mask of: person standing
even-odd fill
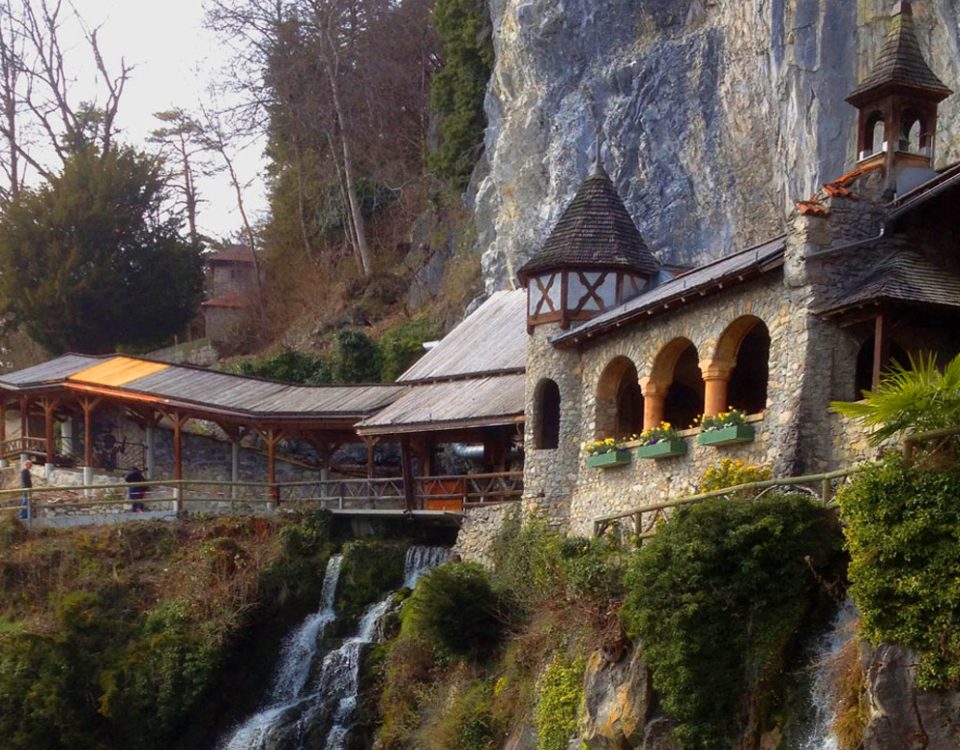
[[[145,510],[145,504],[141,501],[145,495],[145,488],[142,486],[133,486],[128,489],[128,499],[133,501],[131,509],[134,512],[141,512]],[[126,483],[133,483],[144,482],[145,478],[139,467],[134,466],[131,471],[125,477]]]
[[[23,463],[20,475],[20,482],[22,490],[27,490],[32,488],[32,477],[31,472],[32,462],[26,459]],[[21,494],[19,517],[24,520],[30,520],[30,497],[28,492],[24,491]]]

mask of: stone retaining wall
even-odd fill
[[[486,506],[474,507],[467,511],[454,548],[454,553],[459,555],[465,561],[475,561],[491,567],[490,553],[492,545],[506,522],[517,519],[521,509],[519,503],[509,502]]]

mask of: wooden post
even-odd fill
[[[367,478],[372,479],[375,474],[375,447],[379,439],[375,437],[366,437],[362,437],[366,447],[366,464]]]
[[[185,424],[189,421],[190,417],[175,411],[172,411],[166,415],[173,427],[174,480],[183,480],[182,441],[182,430]],[[183,488],[179,483],[175,485],[174,494],[174,508],[176,513],[179,514],[183,506]]]
[[[51,466],[54,462],[54,447],[53,422],[54,412],[59,403],[58,399],[48,398],[41,401],[44,412],[46,464]]]
[[[400,438],[401,462],[401,469],[405,506],[405,510],[409,512],[415,509],[416,503],[416,498],[412,468],[411,457],[410,437],[405,435]]]
[[[285,436],[281,429],[269,428],[264,431],[257,428],[257,432],[264,441],[267,447],[269,497],[271,509],[275,509],[280,502],[279,491],[276,482],[276,447],[279,442]]]
[[[26,450],[26,439],[28,436],[28,401],[26,397],[21,397],[19,402],[20,418],[21,446],[21,451]]]
[[[85,398],[80,400],[81,408],[83,412],[84,422],[84,466],[91,469],[93,465],[93,447],[92,424],[92,415],[94,410],[101,400],[100,398]]]
[[[4,398],[0,398],[0,467],[6,466],[3,462],[6,457],[6,412],[7,400]]]
[[[878,387],[883,370],[889,362],[891,349],[891,326],[889,314],[885,311],[878,314],[875,320],[873,369],[872,376],[872,389],[874,390]]]

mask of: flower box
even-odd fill
[[[620,449],[604,453],[591,455],[587,457],[587,466],[597,468],[604,468],[629,464],[631,459],[630,451],[623,449]]]
[[[684,455],[687,453],[687,446],[686,442],[680,439],[671,439],[652,444],[641,446],[637,450],[637,454],[638,458],[663,458]]]
[[[716,429],[701,433],[698,437],[699,444],[704,445],[708,445],[716,447],[739,444],[753,441],[755,436],[753,427],[746,425],[732,425],[727,427]]]

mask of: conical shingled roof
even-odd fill
[[[954,93],[932,71],[927,64],[920,49],[916,34],[911,5],[907,0],[900,0],[895,7],[890,29],[873,70],[846,99],[856,107],[881,89],[892,86],[902,86],[922,91],[938,102]]]
[[[538,272],[569,267],[592,268],[623,268],[649,277],[658,271],[658,266],[626,209],[616,189],[606,172],[598,165],[582,184],[539,252],[517,271],[522,280]]]

